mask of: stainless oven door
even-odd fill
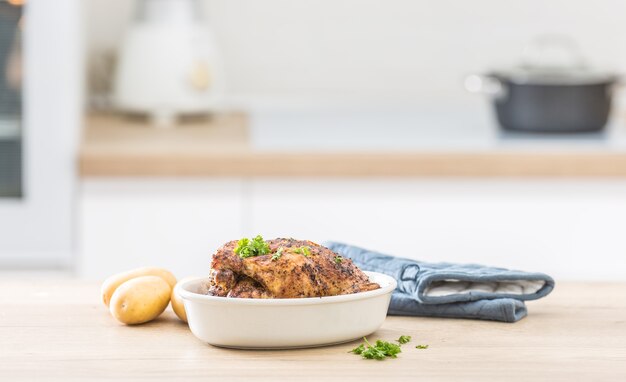
[[[0,269],[13,266],[26,267],[68,267],[72,266],[75,177],[75,154],[81,111],[82,78],[80,30],[80,0],[30,0],[24,5],[18,0],[0,0]]]

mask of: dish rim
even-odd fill
[[[394,278],[383,273],[364,271],[371,281],[379,284],[380,288],[374,290],[349,294],[320,297],[289,298],[279,299],[232,298],[206,295],[190,291],[186,289],[190,284],[195,283],[201,280],[207,280],[207,277],[199,277],[188,280],[176,286],[176,293],[185,300],[200,302],[205,302],[222,303],[234,305],[288,306],[299,305],[313,305],[353,301],[370,298],[392,293],[397,288],[397,283]]]

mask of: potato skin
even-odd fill
[[[177,281],[174,275],[170,272],[162,268],[154,267],[142,267],[125,272],[119,273],[108,278],[102,283],[101,290],[102,300],[106,306],[109,306],[111,298],[116,289],[122,284],[127,281],[137,277],[151,275],[160,277],[166,281],[172,289],[173,289]]]
[[[141,276],[127,281],[122,284],[116,289],[111,298],[109,308],[112,315],[119,321],[125,324],[131,325],[144,323],[152,320],[160,315],[166,308],[169,302],[172,289],[168,283],[160,277],[156,276]]]
[[[187,318],[186,313],[182,299],[176,294],[174,289],[172,290],[171,299],[171,305],[173,310],[180,320],[184,321],[183,322],[187,323]]]
[[[175,288],[173,288],[171,296],[171,304],[172,308],[175,313],[179,318],[181,320],[187,323],[187,317],[182,298],[177,294],[175,292]],[[186,277],[178,281],[176,285],[181,284],[189,280],[199,278],[196,276],[189,276],[191,277]]]

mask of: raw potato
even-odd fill
[[[101,288],[102,299],[105,305],[109,306],[111,298],[116,289],[122,284],[127,281],[137,277],[151,275],[160,277],[168,283],[171,289],[173,289],[177,281],[174,275],[170,272],[162,268],[152,267],[143,267],[114,275],[105,280]]]
[[[141,276],[125,282],[116,289],[111,298],[109,307],[112,314],[117,320],[123,323],[131,325],[144,323],[152,320],[161,314],[166,308],[169,302],[172,289],[168,283],[160,277],[156,276]]]
[[[187,317],[182,298],[176,293],[176,289],[174,287],[171,294],[171,305],[173,310],[180,320],[187,322]],[[178,285],[192,278],[187,276],[187,278],[182,279],[175,285]]]

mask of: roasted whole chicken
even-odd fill
[[[329,296],[355,293],[381,288],[378,284],[370,282],[368,276],[364,273],[347,258],[343,258],[329,249],[310,241],[281,238],[265,241],[258,235],[255,239],[243,239],[239,241],[231,241],[223,245],[213,256],[210,273],[209,295],[242,298],[296,298]]]

